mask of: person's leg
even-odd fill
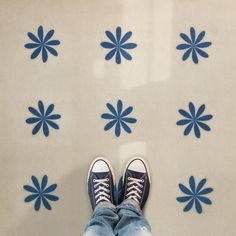
[[[115,205],[114,194],[114,183],[113,176],[114,176],[111,165],[103,158],[97,158],[92,164],[89,171],[88,180],[88,192],[91,204],[94,211],[92,216],[89,222],[86,226],[84,232],[84,236],[114,236],[113,230],[119,219]]]
[[[119,216],[117,215],[117,211],[115,206],[113,204],[106,202],[102,202],[95,208],[92,216],[90,220],[86,226],[84,232],[84,236],[114,236],[113,230],[119,220]]]
[[[151,228],[148,222],[144,217],[142,213],[142,210],[145,204],[149,194],[150,184],[150,179],[148,169],[146,164],[143,159],[139,158],[135,158],[128,163],[125,169],[123,177],[123,201],[118,208],[118,214],[120,219],[114,230],[115,235],[122,236],[152,236]]]

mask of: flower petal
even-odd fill
[[[208,198],[201,196],[196,197],[199,198],[197,199],[204,203],[208,205],[211,205],[212,203],[212,201]]]
[[[205,105],[204,104],[200,106],[196,114],[196,118],[198,118],[201,114],[202,116],[202,112],[203,113],[205,109]]]
[[[122,55],[122,56],[128,60],[132,60],[132,56],[127,52],[121,48],[120,47],[120,51]]]
[[[183,55],[182,60],[184,61],[188,59],[190,55],[193,50],[192,47],[188,49]]]
[[[204,48],[208,47],[213,43],[209,42],[204,42],[202,43],[196,44],[196,47]]]
[[[106,104],[107,107],[112,113],[113,114],[117,117],[118,115],[114,107],[112,107],[114,106],[109,103]]]
[[[44,115],[44,106],[41,100],[39,100],[38,103],[38,107],[40,112],[43,117]]]
[[[45,188],[47,184],[48,180],[48,179],[47,175],[44,175],[41,183],[41,190],[42,192]]]
[[[128,118],[125,117],[121,119],[123,120],[122,121],[129,123],[135,123],[138,121],[134,118],[126,117]]]
[[[57,51],[53,48],[49,46],[45,46],[46,48],[52,55],[57,56],[58,56],[58,55]]]
[[[35,43],[30,43],[23,45],[26,47],[24,48],[31,49],[35,48],[40,47],[40,44],[36,43]]]
[[[106,119],[115,119],[117,118],[113,115],[108,113],[105,113],[101,115],[101,118]]]
[[[209,56],[207,53],[200,49],[196,47],[197,48],[195,48],[199,55],[205,58],[208,58]]]
[[[105,57],[106,60],[108,60],[112,59],[115,54],[117,50],[115,47],[113,50],[112,50],[108,53],[107,54]]]
[[[182,109],[179,109],[179,113],[183,116],[187,118],[192,119],[192,117],[189,113]]]
[[[188,201],[194,197],[191,196],[186,196],[182,197],[177,197],[177,199],[176,197],[177,201],[182,202],[184,202]]]
[[[193,193],[197,193],[196,192],[195,180],[193,176],[192,175],[189,179],[189,185]]]
[[[132,32],[130,31],[126,33],[122,38],[120,42],[120,46],[121,45],[127,41],[132,35]]]
[[[120,136],[121,130],[120,124],[119,120],[116,124],[115,130],[115,134],[118,138]]]
[[[28,196],[23,200],[26,202],[30,202],[34,200],[38,197],[39,197],[39,196],[38,192],[37,194],[32,194]]]
[[[49,203],[45,197],[42,197],[42,201],[46,209],[51,210],[51,207]]]
[[[193,199],[190,201],[189,202],[184,208],[184,212],[185,212],[189,211],[192,207],[194,202],[194,199]]]
[[[52,201],[58,201],[59,199],[60,198],[54,195],[48,194],[44,194],[44,198],[45,197],[48,199]]]
[[[120,46],[120,47],[124,49],[133,49],[137,47],[137,44],[133,43],[127,43]]]
[[[41,127],[43,122],[41,121],[37,123],[33,129],[32,132],[33,135],[37,134]]]
[[[200,117],[199,116],[198,121],[206,121],[211,119],[214,117],[211,115],[206,115],[204,116]]]
[[[56,119],[60,119],[61,117],[62,116],[58,114],[54,114],[46,117],[48,118],[46,119],[55,120]]]
[[[198,121],[197,123],[200,127],[206,131],[210,131],[211,129],[208,125],[202,122],[200,122]]]
[[[32,124],[37,122],[41,120],[41,118],[37,118],[33,117],[32,118],[28,118],[26,121],[27,124]]]
[[[101,45],[102,47],[110,49],[113,48],[117,47],[116,46],[115,44],[108,42],[102,42]]]
[[[191,47],[192,47],[192,45],[186,44],[179,44],[176,48],[176,49],[181,50],[187,49]]]
[[[49,135],[49,130],[48,126],[46,122],[43,122],[43,132],[46,137],[50,136]]]
[[[34,176],[31,177],[31,178],[34,185],[39,192],[41,190],[40,187],[39,183],[36,177]]]
[[[193,121],[190,119],[183,119],[181,120],[180,120],[175,124],[180,125],[185,125],[190,123],[191,122]]]
[[[198,64],[198,57],[195,49],[193,49],[192,52],[192,59],[195,64]]]
[[[105,32],[108,38],[116,45],[117,45],[117,42],[114,36],[110,31],[107,31]]]
[[[28,108],[31,113],[36,116],[41,118],[41,114],[34,108],[32,107],[30,107]]]
[[[131,130],[127,124],[124,124],[126,123],[121,120],[121,124],[123,128],[127,133],[131,133],[132,131]]]
[[[118,49],[116,52],[116,62],[117,64],[121,64],[121,59],[120,52]]]
[[[38,193],[38,190],[34,188],[33,187],[28,185],[24,185],[23,188],[27,191],[34,193]]]
[[[59,126],[54,122],[48,119],[46,121],[48,125],[49,125],[53,128],[55,129],[59,129]]]
[[[39,26],[38,31],[38,36],[41,42],[43,42],[44,33],[43,32],[43,27],[41,26]]]
[[[187,136],[191,131],[193,127],[193,122],[191,123],[186,127],[184,131],[184,135]]]
[[[202,208],[201,204],[197,198],[195,200],[195,207],[196,211],[200,214],[202,213]]]
[[[198,195],[199,192],[205,184],[206,183],[206,179],[202,179],[197,186],[196,192]]]
[[[121,100],[118,100],[117,105],[117,112],[118,116],[120,116],[123,108],[123,104]]]
[[[192,43],[195,43],[195,37],[196,35],[195,30],[192,26],[190,29],[190,32]]]
[[[192,116],[193,117],[195,117],[195,108],[193,103],[191,101],[189,104],[189,109]]]
[[[106,131],[112,128],[117,122],[117,120],[113,120],[109,122],[109,124],[108,122],[104,128],[105,132]]]
[[[40,44],[41,42],[39,40],[33,33],[29,32],[27,33],[29,34],[27,34],[30,39],[35,42]]]
[[[213,190],[213,188],[206,188],[204,189],[197,194],[199,195],[203,195],[211,193]]]
[[[116,38],[117,44],[120,43],[121,33],[121,27],[117,27],[116,30]]]
[[[51,46],[55,46],[60,44],[60,41],[58,40],[53,40],[49,41],[45,44]]]
[[[54,108],[54,104],[50,104],[47,109],[45,113],[45,117],[46,117],[52,112]]]
[[[46,43],[53,35],[55,31],[54,30],[50,30],[46,35],[44,39],[44,43]]]
[[[182,192],[188,195],[191,195],[192,197],[193,194],[189,189],[182,184],[179,184],[179,187]]]
[[[180,36],[183,40],[190,44],[192,44],[192,41],[191,40],[186,34],[182,33],[181,32]]]
[[[31,59],[35,59],[39,54],[41,51],[42,47],[41,46],[37,48],[31,55]]]
[[[121,115],[121,117],[124,117],[128,115],[133,111],[133,107],[131,106],[130,106],[124,110]]]
[[[46,194],[51,192],[55,190],[57,188],[57,184],[53,184],[51,185],[44,190],[43,192],[46,196]]]
[[[203,39],[205,35],[205,31],[202,31],[198,36],[195,42],[195,44],[197,44]]]
[[[39,211],[41,204],[41,197],[38,197],[35,203],[34,207],[36,211]]]
[[[194,132],[196,137],[199,138],[200,138],[200,130],[197,124],[195,122],[194,124]]]
[[[48,58],[48,54],[45,48],[46,47],[42,47],[42,59],[44,63],[46,62]]]

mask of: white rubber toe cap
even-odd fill
[[[133,159],[135,160],[131,161],[130,165],[128,166],[128,170],[137,171],[135,172],[145,173],[147,172],[144,164],[142,160],[138,159]]]
[[[103,160],[97,160],[94,164],[91,171],[94,173],[104,172],[108,172],[110,171],[107,163]]]

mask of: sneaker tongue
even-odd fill
[[[110,178],[110,173],[108,172],[92,172],[92,174],[95,178],[96,179],[101,179]]]
[[[127,175],[129,177],[140,179],[144,179],[146,174],[146,173],[137,172],[132,170],[128,170]]]

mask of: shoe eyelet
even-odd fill
[[[109,181],[109,178],[106,178],[106,181]]]
[[[97,180],[93,179],[93,183],[94,182]]]
[[[128,181],[129,180],[132,178],[128,177]]]
[[[106,184],[107,187],[109,187],[109,184]]]
[[[142,180],[142,184],[144,182],[143,178]]]

